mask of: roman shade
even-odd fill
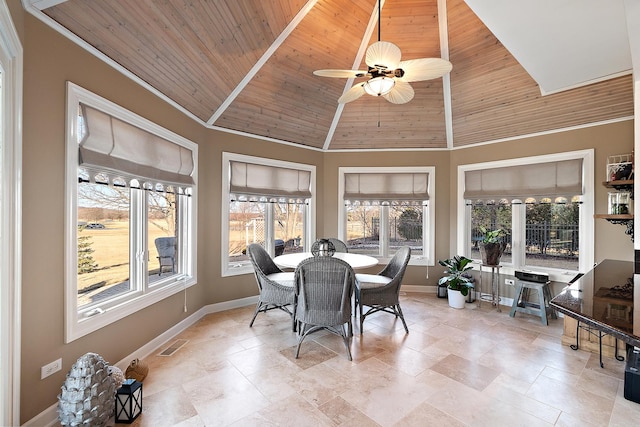
[[[560,161],[468,171],[465,172],[465,185],[464,198],[468,200],[521,199],[534,198],[566,197],[569,201],[573,196],[583,195],[582,168],[582,158]]]
[[[192,175],[194,168],[193,153],[190,149],[132,125],[108,114],[86,105],[80,104],[82,116],[84,120],[84,135],[79,144],[79,162],[81,167],[86,169],[92,174],[103,174],[108,176],[110,180],[123,179],[128,182],[133,179],[152,184],[146,186],[155,188],[155,184],[174,186],[182,188],[192,186],[194,182]]]
[[[311,172],[306,170],[302,170],[235,161],[230,161],[230,192],[237,196],[256,196],[260,198],[268,198],[307,199],[313,197],[310,190],[311,180]]]
[[[425,201],[429,199],[428,188],[429,173],[393,173],[375,172],[373,173],[344,173],[345,182],[344,189],[344,200],[352,202],[358,201],[363,202],[372,202],[376,201],[383,202],[406,201]]]

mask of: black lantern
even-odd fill
[[[127,379],[117,391],[115,410],[116,408],[115,421],[118,423],[131,423],[142,413],[142,383],[134,380],[135,379]]]

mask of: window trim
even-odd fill
[[[316,166],[312,165],[240,154],[228,152],[222,152],[222,188],[221,219],[221,276],[226,277],[253,273],[253,268],[249,260],[231,265],[228,258],[229,236],[229,218],[230,178],[230,162],[235,161],[269,166],[303,170],[311,173],[310,187],[312,196],[305,210],[306,215],[305,220],[307,226],[304,232],[304,251],[310,251],[310,244],[315,240],[316,220]],[[273,242],[273,236],[270,236],[267,228],[266,242]],[[270,223],[274,222],[269,220],[271,213],[268,209],[265,214],[266,220]],[[274,248],[265,248],[272,253]]]
[[[338,194],[338,238],[346,241],[347,231],[347,224],[346,211],[344,199],[345,183],[345,174],[350,173],[426,173],[429,175],[428,184],[428,189],[429,199],[423,220],[423,254],[417,256],[411,255],[409,265],[435,266],[435,211],[436,187],[435,183],[436,179],[434,166],[401,166],[399,167],[339,167]],[[382,262],[388,262],[393,254],[388,254],[388,247],[383,247],[383,255],[375,256]],[[386,222],[381,217],[381,228]],[[381,215],[385,216],[384,209]]]
[[[2,209],[0,216],[0,251],[3,255],[0,259],[0,379],[0,425],[18,425],[20,420],[21,330],[20,324],[22,292],[22,217],[21,212],[22,198],[22,127],[23,83],[23,49],[6,2],[2,1],[0,5],[0,61],[4,75],[2,77],[3,83],[2,96],[0,96],[2,120],[2,150],[0,150],[0,174],[1,196],[0,205]]]
[[[186,292],[187,288],[197,284],[197,220],[198,145],[193,142],[71,82],[67,82],[66,127],[65,213],[65,343],[71,342],[145,308],[179,292]],[[133,288],[126,298],[114,298],[112,304],[107,304],[105,310],[98,310],[98,314],[84,317],[80,315],[77,302],[77,194],[78,188],[77,176],[78,166],[77,117],[78,106],[80,102],[112,115],[135,126],[190,149],[193,153],[195,166],[192,175],[195,183],[188,201],[190,212],[183,234],[188,236],[187,252],[183,258],[184,274],[170,277],[174,280],[169,280],[159,285],[156,281],[151,287],[148,283],[141,289]],[[138,237],[131,235],[130,240]],[[140,226],[146,229],[146,223]],[[131,209],[135,209],[134,202]]]
[[[457,229],[458,229],[456,246],[458,254],[469,256],[467,249],[467,243],[470,239],[470,213],[466,206],[464,196],[465,176],[465,171],[499,167],[516,166],[524,164],[541,163],[581,158],[583,162],[583,194],[580,209],[579,255],[579,271],[584,273],[592,268],[594,261],[594,236],[595,224],[593,216],[595,200],[594,169],[594,149],[575,151],[511,159],[473,164],[459,165],[457,172],[458,185],[457,194]],[[534,267],[539,271],[548,273],[552,281],[567,282],[574,277],[576,272],[540,267]],[[513,259],[515,263],[511,265],[505,265],[501,270],[501,274],[513,275],[516,269],[524,267],[517,262],[524,262],[524,254],[514,254]],[[513,216],[512,226],[515,230],[514,235],[523,227],[525,222],[524,212],[518,216]]]

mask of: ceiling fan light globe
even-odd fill
[[[392,90],[395,85],[395,80],[391,78],[382,76],[380,77],[376,77],[369,80],[364,84],[364,90],[369,94],[373,96],[380,96],[384,95],[388,93]]]

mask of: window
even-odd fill
[[[222,206],[223,227],[222,234],[222,247],[228,249],[222,251],[222,268],[223,276],[249,273],[253,271],[246,252],[247,246],[252,243],[261,243],[272,256],[288,253],[310,250],[310,244],[313,240],[314,218],[315,166],[268,159],[230,153],[223,153],[223,200],[229,201]]]
[[[525,268],[548,273],[552,280],[565,281],[572,278],[577,271],[587,271],[593,264],[593,150],[573,152],[472,165],[465,165],[458,168],[460,205],[458,223],[463,233],[459,233],[458,244],[459,252],[473,259],[479,260],[480,225],[490,229],[502,228],[507,234],[504,240],[507,245],[501,261],[505,274],[512,274],[512,270]]]
[[[71,341],[191,286],[196,283],[195,229],[197,162],[197,145],[73,84],[68,82],[67,127],[67,171],[66,290],[66,343]]]
[[[412,250],[411,264],[433,265],[434,227],[435,205],[429,200],[434,198],[435,180],[435,169],[431,167],[403,167],[381,168],[343,167],[339,169],[339,206],[342,206],[339,213],[339,238],[346,242],[350,252],[366,254],[384,259],[390,258],[400,246],[410,246]]]
[[[579,203],[548,203],[530,204],[525,205],[525,265],[535,268],[542,267],[552,268],[575,271],[579,271],[579,240],[580,214]]]

